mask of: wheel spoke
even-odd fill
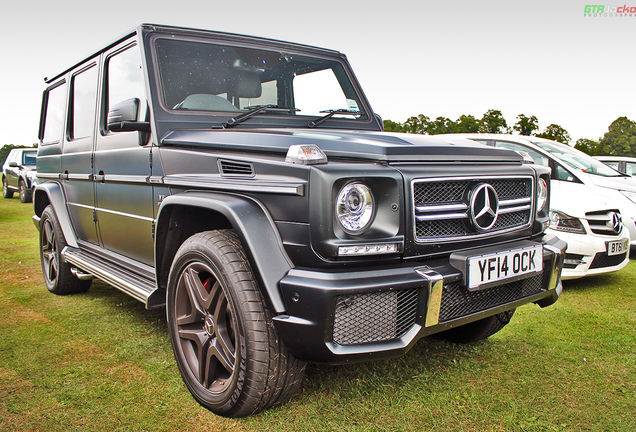
[[[51,223],[47,220],[44,225],[45,237],[47,244],[46,243],[46,248],[52,250],[54,249],[54,243],[55,241],[54,234]]]
[[[57,258],[55,243],[55,234],[51,222],[46,220],[43,227],[42,256],[43,264],[48,280],[52,282],[55,281],[59,272],[59,264]]]
[[[55,281],[59,272],[59,268],[55,252],[51,252],[48,258],[48,267],[47,265],[48,273],[48,277],[50,281]]]
[[[205,309],[209,311],[215,301],[217,305],[221,303],[226,303],[225,298],[223,291],[219,282],[215,280],[214,285],[210,288],[210,292],[207,300],[204,305]],[[214,316],[216,322],[217,317]]]
[[[204,370],[203,376],[201,382],[208,389],[215,380],[217,375],[216,371],[218,364],[215,354],[214,343],[210,343],[205,356],[202,360],[202,365],[201,365]]]
[[[206,361],[207,356],[205,354],[209,349],[210,337],[204,329],[188,329],[180,328],[178,332],[182,341],[189,341],[193,343],[195,347],[192,357],[187,354],[185,355],[189,357],[188,362],[193,371],[198,377],[199,382],[203,382],[207,370]]]
[[[181,326],[198,322],[203,321],[205,314],[205,309],[203,305],[206,301],[207,293],[198,275],[199,273],[190,267],[183,274],[179,282],[180,288],[185,289],[190,303],[191,309],[190,314],[185,314],[181,316],[177,317],[177,325]]]
[[[227,310],[228,306],[227,300],[224,295],[217,303],[213,315],[214,321],[216,325],[214,330],[215,336],[210,348],[214,350],[214,355],[228,372],[232,373],[234,368],[235,358],[235,348],[234,343],[228,332]]]
[[[235,361],[235,354],[234,347],[232,342],[228,336],[226,331],[223,335],[218,335],[212,342],[210,346],[209,350],[213,350],[213,354],[228,372],[232,373],[234,369]]]

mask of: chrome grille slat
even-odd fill
[[[586,212],[586,219],[593,233],[601,235],[614,236],[618,236],[622,231],[622,227],[618,230],[614,229],[612,222],[612,214],[616,212],[619,216],[621,211],[615,210],[605,210],[607,211]]]
[[[412,190],[415,227],[414,231],[416,241],[422,243],[430,241],[453,241],[486,235],[495,232],[505,232],[523,228],[529,225],[532,219],[534,180],[530,175],[522,177],[503,177],[465,178],[459,177],[428,179],[416,179],[412,181]],[[495,190],[499,199],[499,216],[494,226],[485,233],[477,230],[469,223],[470,213],[468,202],[469,193],[472,188],[481,183],[490,184]]]

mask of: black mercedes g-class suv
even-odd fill
[[[560,274],[565,243],[544,233],[548,223],[550,173],[544,167],[525,164],[517,153],[460,140],[384,132],[380,118],[374,114],[344,55],[334,51],[273,40],[174,27],[143,25],[49,80],[43,97],[37,164],[39,181],[34,196],[34,221],[39,230],[41,259],[46,287],[56,295],[87,291],[92,277],[102,279],[145,303],[148,308],[165,307],[173,350],[184,382],[200,404],[224,416],[245,416],[288,400],[301,382],[305,361],[334,363],[385,358],[404,354],[421,337],[437,333],[453,341],[468,342],[488,337],[507,324],[516,307],[533,302],[543,307],[555,303],[561,292]]]

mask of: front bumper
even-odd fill
[[[628,232],[625,228],[618,237],[601,236],[590,234],[585,235],[579,234],[557,232],[553,233],[566,242],[568,246],[563,268],[561,280],[570,280],[592,275],[608,273],[620,270],[626,266],[629,262],[629,249],[623,253],[615,255],[608,254],[608,243],[629,240],[630,237]],[[633,241],[630,246],[633,247]]]
[[[562,291],[560,276],[567,244],[554,236],[544,236],[539,244],[543,245],[543,270],[534,276],[476,291],[468,291],[463,285],[461,272],[449,264],[449,259],[405,264],[399,267],[378,268],[355,271],[317,271],[293,268],[279,283],[288,314],[274,317],[275,324],[282,340],[297,358],[319,362],[336,363],[393,357],[406,353],[419,338],[471,322],[529,303],[536,303],[543,307],[555,303]]]

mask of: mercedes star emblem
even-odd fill
[[[473,226],[479,231],[486,231],[492,228],[495,224],[497,220],[499,207],[499,200],[496,191],[491,185],[482,183],[474,188],[470,195],[470,216]]]
[[[617,233],[620,233],[622,226],[622,219],[620,213],[616,212],[612,212],[611,215],[611,221],[613,230]]]

